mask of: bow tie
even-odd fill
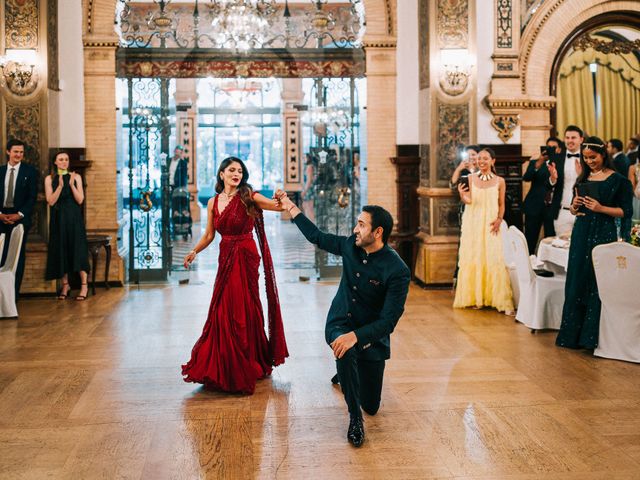
[[[573,153],[575,154],[569,153],[567,153],[567,158],[573,158],[571,157],[578,158],[580,157],[580,154],[578,153]]]

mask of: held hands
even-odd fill
[[[334,352],[334,356],[338,359],[342,358],[347,351],[354,346],[357,342],[357,337],[354,331],[341,335],[334,340],[330,345]]]
[[[286,192],[278,188],[274,193],[274,198],[279,205],[285,210],[289,210],[295,206],[295,205],[288,196]]]
[[[570,208],[570,212],[577,216],[583,216],[586,214],[578,211],[580,206],[585,204],[585,197],[580,197],[582,196],[577,195],[577,189],[574,189],[576,193],[576,194],[573,199],[572,204]]]

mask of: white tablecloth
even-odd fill
[[[565,273],[568,265],[569,247],[569,242],[549,237],[541,241],[538,248],[537,258],[539,262],[544,262],[546,269],[557,272],[564,271]],[[564,246],[558,246],[562,244]]]

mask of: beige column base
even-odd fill
[[[415,269],[415,277],[425,284],[431,285],[446,284],[452,284],[455,267],[457,259],[458,245],[458,236],[432,236],[422,232],[416,236],[418,244],[417,247],[417,257]]]

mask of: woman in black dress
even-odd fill
[[[632,213],[632,187],[630,181],[616,171],[607,155],[606,145],[599,137],[588,137],[582,145],[581,167],[582,171],[577,180],[570,212],[577,217],[572,230],[565,288],[565,299],[560,330],[556,340],[556,345],[569,348],[595,349],[598,345],[599,325],[601,306],[592,259],[592,251],[595,246],[617,241],[616,218],[630,218]],[[584,192],[594,192],[589,196]]]
[[[68,296],[70,288],[68,280],[68,273],[80,272],[81,288],[76,300],[85,300],[88,293],[87,281],[89,269],[87,237],[80,205],[84,200],[82,180],[78,174],[68,171],[69,157],[66,152],[58,152],[55,157],[51,170],[51,174],[45,178],[45,188],[46,200],[50,207],[50,218],[49,239],[46,276],[46,280],[61,279],[62,285],[58,298],[63,300]]]

